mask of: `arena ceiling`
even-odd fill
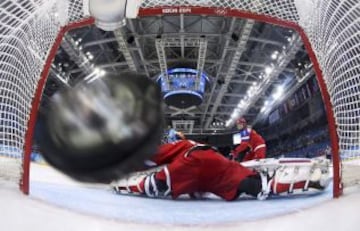
[[[66,35],[56,55],[44,93],[42,109],[46,110],[50,96],[60,88],[73,86],[78,82],[88,78],[93,73],[115,73],[119,74],[134,71],[145,75],[155,81],[164,70],[176,67],[188,67],[203,71],[209,77],[209,82],[205,92],[202,104],[187,108],[178,108],[166,105],[165,110],[167,124],[187,133],[204,134],[229,131],[234,120],[243,115],[252,125],[261,123],[276,105],[299,88],[304,80],[314,74],[312,67],[299,35],[290,29],[250,20],[228,17],[216,17],[188,15],[181,15],[146,17],[128,20],[125,27],[114,32],[103,31],[93,26],[86,27],[72,31]]]

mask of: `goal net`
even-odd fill
[[[287,0],[281,1],[267,0],[142,0],[138,17],[168,14],[194,14],[249,18],[292,28],[298,32],[302,38],[306,49],[314,66],[328,116],[329,127],[334,167],[334,195],[338,196],[341,192],[341,164],[360,156],[360,31],[359,25],[360,13],[360,4],[358,0],[345,0],[341,1],[333,0]],[[26,194],[28,188],[28,170],[34,126],[42,92],[52,60],[65,32],[73,28],[93,23],[83,12],[87,5],[83,5],[83,0],[17,0],[2,0],[0,4],[0,105],[1,115],[0,138],[1,142],[0,161],[0,177],[10,179],[14,182],[20,182],[22,189]],[[342,180],[346,183],[347,176],[343,175]]]

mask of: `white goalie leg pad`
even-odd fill
[[[165,181],[156,179],[156,173],[152,173],[151,175],[147,176],[145,180],[144,185],[145,194],[150,197],[165,197],[169,195],[171,191],[171,181],[170,174],[166,165],[163,169],[166,179]]]
[[[114,181],[110,183],[111,188],[117,193],[123,194],[130,193],[143,193],[142,188],[141,190],[140,184],[142,181],[147,175],[146,173],[134,173],[130,174],[121,179]],[[135,188],[138,190],[133,190]]]
[[[275,173],[273,180],[273,193],[277,194],[276,190],[278,184],[289,184],[289,188],[288,192],[292,193],[294,189],[294,184],[300,182],[306,182],[302,190],[308,190],[309,186],[314,185],[314,183],[318,183],[324,189],[329,183],[331,178],[329,173],[329,169],[328,160],[322,161],[321,162],[314,160],[307,164],[303,163],[298,165],[294,164],[284,164],[279,166]]]
[[[266,194],[270,182],[269,178],[273,180],[273,192],[276,193],[277,184],[289,184],[289,192],[291,193],[294,188],[294,184],[300,182],[306,182],[302,190],[306,190],[310,187],[317,186],[314,188],[322,189],[326,187],[330,182],[332,178],[329,169],[330,164],[330,160],[321,157],[319,158],[278,158],[280,159],[270,158],[247,161],[240,164],[246,167],[253,169],[262,174],[268,173],[267,184],[263,179],[263,187],[262,194]]]
[[[298,182],[307,182],[310,178],[310,166],[281,166],[276,172],[274,177],[273,180],[274,181],[273,186],[273,191],[276,195],[277,191],[277,184],[289,184],[289,193],[292,193],[293,191],[294,184]],[[307,185],[307,183],[304,184]]]
[[[157,188],[155,183],[154,174],[149,175],[151,176],[146,177],[144,185],[145,194],[150,197],[154,197],[159,195],[158,194]]]
[[[116,192],[118,193],[143,193],[143,191],[140,187],[140,184],[144,178],[145,178],[152,173],[159,171],[160,167],[156,167],[144,171],[134,172],[129,174],[118,180],[116,180],[110,183],[111,188]],[[134,187],[138,189],[134,192]]]

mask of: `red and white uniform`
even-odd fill
[[[242,180],[249,176],[257,174],[256,172],[245,167],[234,161],[229,160],[211,148],[205,149],[198,149],[192,150],[195,146],[200,145],[192,141],[186,140],[183,140],[172,143],[161,145],[157,153],[153,156],[152,160],[158,165],[166,165],[167,170],[163,169],[155,175],[155,179],[169,182],[170,177],[171,193],[172,199],[174,199],[183,194],[192,194],[198,192],[209,192],[219,196],[226,200],[232,200],[236,199],[238,195],[237,190],[239,185]]]
[[[243,152],[247,149],[250,148],[250,150],[241,161],[246,161],[255,159],[259,159],[266,158],[266,147],[265,140],[254,130],[250,128],[247,128],[240,131],[241,139],[241,143],[234,148],[231,153],[234,157],[234,158],[238,158],[239,153]]]
[[[187,140],[183,140],[172,143],[161,145],[151,160],[162,168],[143,174],[136,174],[132,177],[121,179],[114,187],[117,192],[124,190],[132,193],[146,195],[150,197],[159,197],[170,196],[174,199],[183,194],[196,195],[194,194],[209,192],[229,201],[237,199],[240,194],[245,193],[256,197],[260,199],[264,199],[271,193],[276,193],[291,192],[295,189],[306,189],[309,187],[320,189],[324,189],[329,181],[322,177],[322,173],[326,177],[327,171],[319,168],[314,171],[311,159],[302,160],[303,163],[308,163],[301,168],[295,167],[291,162],[289,166],[283,166],[281,171],[277,172],[270,177],[261,172],[245,167],[236,161],[230,160],[220,154],[210,146],[203,145]],[[321,160],[316,160],[321,164]],[[324,165],[327,169],[329,165]]]

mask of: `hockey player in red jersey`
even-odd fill
[[[230,154],[230,158],[235,159],[241,162],[250,160],[266,158],[266,147],[265,140],[253,129],[247,127],[247,123],[245,119],[241,118],[236,121],[237,128],[239,129],[239,134],[241,138],[241,142],[232,150]]]
[[[271,177],[263,173],[244,166],[235,161],[227,159],[214,148],[210,146],[201,144],[188,140],[182,140],[172,143],[164,144],[160,146],[158,151],[153,158],[154,163],[161,167],[154,171],[130,175],[111,184],[114,190],[119,194],[130,193],[144,195],[151,197],[162,197],[171,196],[174,200],[181,195],[186,194],[193,195],[199,193],[209,192],[229,201],[237,199],[240,194],[247,194],[262,199],[266,198],[272,192],[280,193],[296,189],[311,187],[324,188],[324,184],[319,183],[322,176],[322,171],[310,171],[302,173],[300,177],[296,175],[297,179],[288,179],[292,174],[288,171],[284,176],[283,171],[278,175],[281,179],[272,180],[276,176],[275,171]],[[316,172],[316,177],[311,175]]]

